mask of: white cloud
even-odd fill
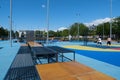
[[[110,18],[106,18],[102,19],[98,19],[93,21],[89,23],[85,23],[86,27],[87,25],[88,27],[94,25],[92,24],[96,25],[107,22],[110,22]]]
[[[64,27],[61,27],[57,30],[61,31],[68,28]]]

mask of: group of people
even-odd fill
[[[99,37],[97,41],[97,46],[102,46],[102,39]],[[110,46],[111,44],[111,38],[109,36],[107,39],[107,46]]]

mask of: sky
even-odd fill
[[[66,28],[73,24],[73,23],[77,22],[86,24],[87,26],[91,25],[96,24],[96,25],[102,22],[109,21],[110,19],[110,0],[48,0],[50,1],[49,6],[49,30],[57,30],[62,28]],[[46,30],[47,26],[46,24],[47,22],[46,18],[47,8],[47,0],[12,0],[12,14],[13,30],[38,30],[36,29],[42,30]],[[0,0],[0,25],[9,30],[10,28],[9,15],[10,17],[10,0]],[[120,9],[119,11],[120,5],[120,0],[112,0],[112,17],[116,17],[120,16]]]

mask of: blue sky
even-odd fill
[[[110,16],[110,0],[50,0],[50,12],[49,23],[50,21],[49,29],[53,30],[57,30],[59,28],[63,27],[67,27],[75,22],[89,23],[93,22],[97,20],[98,21],[105,18],[109,18]],[[12,0],[13,2],[13,29],[16,30],[37,29],[46,29],[46,4],[47,0]],[[9,7],[10,6],[9,3],[10,0],[0,0],[0,25],[4,26],[4,27],[9,29],[9,19],[8,17],[10,12]],[[112,6],[113,4],[112,11],[112,17],[115,17],[120,16],[120,9],[119,11],[120,5],[120,0],[112,0]],[[44,5],[45,7],[42,6]]]

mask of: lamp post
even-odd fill
[[[70,36],[70,27],[68,27],[68,36]]]
[[[78,42],[79,40],[79,22],[78,24]]]
[[[12,48],[12,0],[10,0],[10,45]]]
[[[103,24],[103,41],[104,39],[104,22]]]
[[[49,0],[47,0],[47,38],[46,43],[48,46],[49,34]]]
[[[112,38],[112,0],[110,0],[110,38]]]
[[[78,40],[79,42],[79,21],[78,23],[78,32],[77,30],[78,34],[77,32]],[[79,13],[75,15],[77,15],[79,18],[80,14]]]
[[[68,28],[68,38],[70,42],[70,36],[71,38],[70,33],[70,25]]]

